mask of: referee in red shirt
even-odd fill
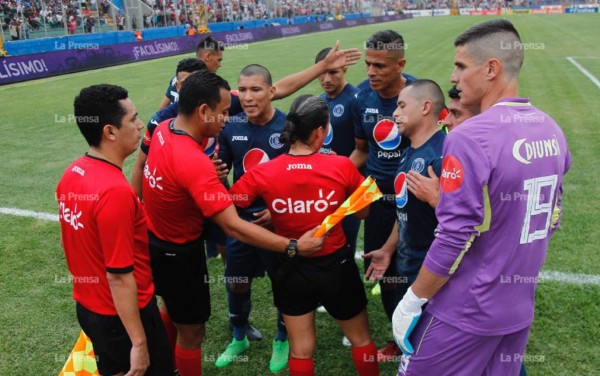
[[[317,96],[303,95],[293,101],[281,137],[281,142],[290,146],[289,153],[281,155],[246,172],[232,187],[230,191],[236,205],[242,208],[248,207],[255,199],[262,198],[272,215],[272,222],[276,233],[284,236],[295,237],[314,226],[320,224],[326,216],[332,214],[365,180],[348,157],[333,155],[327,155],[319,153],[328,134],[329,122],[329,110],[325,100]],[[335,226],[331,230],[321,250],[307,257],[301,257],[292,251],[278,257],[279,265],[276,269],[272,284],[275,305],[283,314],[290,342],[290,354],[289,367],[291,376],[315,376],[313,357],[317,339],[315,331],[315,310],[321,303],[336,321],[352,345],[352,357],[358,376],[379,376],[377,349],[370,336],[366,309],[367,301],[365,291],[355,259],[341,226]],[[368,215],[368,207],[354,214],[361,219]]]
[[[183,84],[180,92],[177,118],[162,122],[155,130],[145,168],[142,189],[147,215],[149,232],[152,270],[157,288],[157,294],[163,298],[171,319],[177,330],[177,342],[175,350],[176,364],[181,376],[201,376],[202,353],[201,348],[206,322],[210,315],[209,281],[203,245],[200,239],[206,219],[213,219],[229,236],[251,245],[281,253],[291,249],[305,255],[320,251],[324,238],[313,238],[316,228],[306,233],[296,241],[273,233],[261,227],[240,219],[227,191],[220,181],[213,163],[204,152],[202,144],[203,137],[217,137],[223,128],[226,121],[231,100],[228,83],[220,77],[207,71],[200,71],[189,76]]]
[[[74,103],[76,123],[89,145],[89,151],[67,167],[56,189],[62,240],[68,266],[73,277],[73,296],[76,302],[77,317],[82,328],[92,341],[100,375],[172,375],[174,368],[165,331],[158,312],[150,267],[147,230],[144,209],[121,170],[124,160],[137,149],[143,125],[126,89],[111,85],[97,85],[82,89]]]

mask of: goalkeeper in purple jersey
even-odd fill
[[[403,375],[518,375],[534,313],[536,281],[545,258],[550,236],[559,223],[563,177],[570,165],[570,155],[563,132],[549,116],[532,106],[528,99],[518,97],[518,75],[523,62],[523,50],[519,34],[510,22],[500,19],[484,22],[469,29],[456,39],[455,69],[450,79],[461,92],[460,101],[464,106],[479,105],[483,113],[466,121],[448,135],[444,143],[440,201],[435,212],[439,222],[434,241],[417,278],[395,310],[393,319],[394,335],[406,355],[401,362],[399,373]],[[429,301],[426,311],[422,315],[421,307]]]

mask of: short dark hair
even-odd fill
[[[524,53],[520,35],[514,26],[510,21],[503,19],[492,19],[473,26],[458,36],[454,42],[455,47],[464,46],[468,46],[470,54],[474,57],[477,62],[481,63],[491,58],[496,58],[500,60],[508,77],[516,77],[521,69],[524,59]]]
[[[332,49],[331,47],[327,47],[327,48],[322,49],[317,55],[315,59],[315,63],[317,63],[325,59],[325,58],[331,50]]]
[[[191,115],[197,108],[203,104],[207,104],[210,108],[214,110],[221,100],[220,90],[223,89],[230,91],[230,87],[226,80],[215,74],[205,70],[201,70],[192,74],[186,79],[181,88],[179,94],[178,109],[178,113],[184,115]]]
[[[433,106],[433,114],[436,119],[440,116],[440,114],[445,107],[445,103],[444,96],[443,92],[439,85],[434,81],[429,79],[421,79],[414,81],[407,86],[412,88],[409,95],[423,100],[427,99],[430,100]]]
[[[246,77],[258,75],[263,77],[264,81],[270,86],[272,86],[272,77],[268,69],[262,65],[256,64],[252,64],[245,67],[241,70],[240,75]]]
[[[280,141],[286,145],[290,145],[297,141],[306,142],[310,136],[311,132],[315,129],[321,126],[326,127],[329,122],[329,110],[326,101],[320,97],[311,95],[301,95],[294,100],[287,115],[287,119],[280,137]]]
[[[101,84],[83,88],[74,100],[74,113],[77,124],[80,131],[90,146],[96,147],[100,146],[104,125],[111,124],[120,129],[123,117],[126,115],[126,110],[119,101],[129,98],[127,90],[119,86],[107,84]]]
[[[181,72],[194,73],[194,72],[207,69],[206,64],[202,61],[196,58],[187,58],[180,61],[179,62],[176,69],[176,75]]]
[[[224,43],[216,39],[211,36],[208,36],[202,39],[201,39],[197,45],[196,50],[197,53],[202,50],[217,51],[224,51],[225,48]]]
[[[460,90],[457,89],[455,84],[453,87],[448,90],[448,94],[449,98],[454,99],[460,99]]]
[[[384,31],[379,31],[370,36],[365,43],[365,48],[375,50],[386,50],[397,55],[399,58],[403,58],[404,56],[405,43],[403,37],[398,33],[392,30],[382,30]]]

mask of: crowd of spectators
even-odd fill
[[[200,9],[204,9],[208,23],[254,20],[267,20],[275,18],[287,18],[290,24],[294,16],[317,16],[317,20],[330,20],[348,13],[361,13],[367,2],[363,0],[187,0],[142,0],[147,6],[143,12],[142,21],[133,16],[127,26],[122,11],[115,11],[109,16],[111,6],[109,0],[98,0],[99,9],[96,9],[96,1],[84,0],[79,7],[78,0],[0,0],[0,21],[3,31],[8,33],[13,40],[30,38],[30,33],[40,30],[65,29],[71,34],[78,32],[92,33],[98,22],[106,22],[113,23],[115,29],[122,30],[128,26],[133,29],[157,27],[187,24],[193,27],[200,26]],[[438,9],[451,8],[453,0],[375,0],[369,1],[371,13],[375,15],[399,13],[405,10],[422,9]],[[492,9],[502,7],[527,6],[551,4],[566,5],[574,4],[572,0],[459,0],[459,8]],[[599,0],[576,0],[576,3],[596,2]]]

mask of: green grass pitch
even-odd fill
[[[564,184],[564,217],[561,229],[552,240],[544,270],[600,275],[598,243],[600,239],[600,178],[596,169],[600,154],[600,89],[565,58],[570,56],[600,79],[598,38],[599,15],[510,16],[525,42],[530,44],[521,75],[520,95],[531,97],[533,104],[550,114],[564,128],[573,156],[573,164]],[[188,54],[144,62],[0,87],[2,107],[0,126],[0,207],[15,208],[56,213],[55,186],[64,168],[88,148],[71,120],[73,97],[82,87],[99,83],[119,84],[127,88],[144,121],[155,111],[175,70],[176,63]],[[63,365],[79,331],[69,283],[65,283],[68,272],[60,244],[59,225],[55,223],[0,214],[0,375],[56,375]],[[483,21],[483,17],[437,17],[425,18],[318,33],[252,44],[246,49],[227,50],[221,73],[235,88],[237,72],[248,63],[259,63],[268,67],[276,80],[312,64],[316,52],[340,39],[343,47],[362,47],[365,39],[376,30],[391,28],[403,34],[407,43],[405,71],[419,77],[435,79],[445,91],[450,87],[449,78],[453,65],[453,39],[472,24]],[[537,290],[537,308],[525,360],[530,375],[600,375],[600,303],[600,286],[544,281]],[[227,324],[227,304],[223,284],[217,277],[224,271],[219,260],[209,260],[209,268],[215,282],[211,286],[213,310],[203,349],[205,375],[267,375],[271,341],[275,328],[275,315],[268,280],[256,280],[254,288],[251,321],[264,332],[265,340],[251,345],[244,362],[219,370],[214,367],[214,360],[230,340]],[[349,349],[341,345],[341,332],[327,314],[318,314],[317,327],[316,371],[318,375],[350,375],[354,372]],[[370,322],[376,344],[381,345],[392,336],[378,298],[371,298],[369,305]],[[358,85],[366,76],[363,61],[348,70],[348,81]],[[382,375],[396,375],[397,364],[386,364],[381,367]],[[319,94],[319,86],[316,81],[299,92]],[[275,103],[278,108],[287,111],[293,97]],[[134,157],[126,162],[125,173],[130,178]]]

